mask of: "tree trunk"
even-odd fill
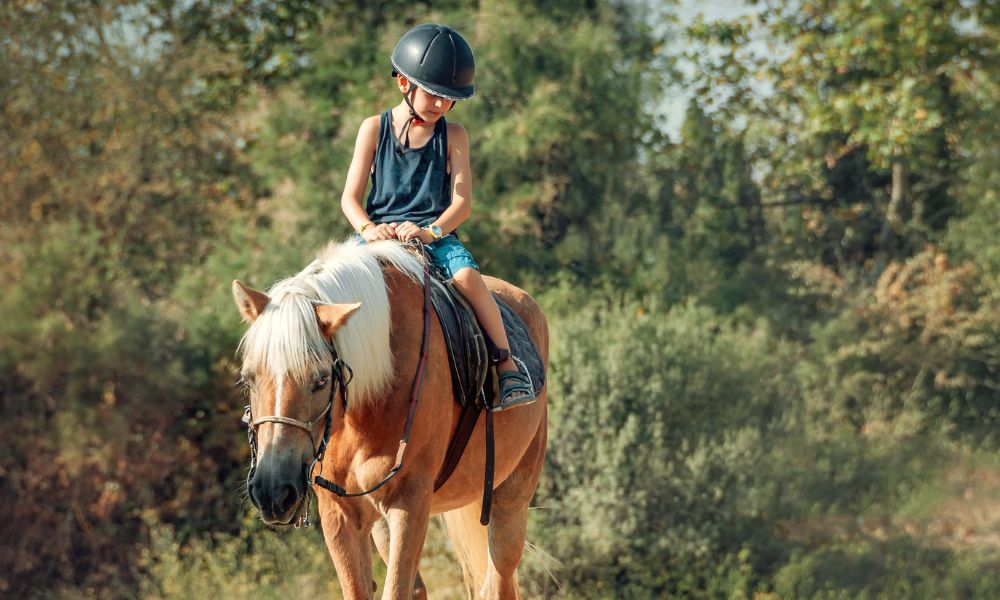
[[[903,229],[903,210],[909,191],[907,166],[901,152],[897,152],[895,161],[892,167],[892,181],[891,194],[879,240],[879,247],[883,253],[892,254],[891,244],[895,236],[901,234]]]

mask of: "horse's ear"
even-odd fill
[[[240,313],[248,323],[254,322],[261,314],[269,301],[269,297],[263,293],[248,287],[243,284],[238,280],[234,280],[232,286],[233,297]]]
[[[343,326],[352,314],[363,306],[359,303],[341,304],[316,305],[316,315],[322,331],[326,338],[331,339],[336,330]]]

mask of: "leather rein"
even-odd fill
[[[343,487],[332,481],[322,477],[323,459],[328,445],[332,422],[332,409],[337,387],[340,391],[345,415],[348,405],[348,386],[353,377],[353,371],[347,363],[340,359],[331,339],[328,345],[332,358],[329,400],[325,408],[312,420],[305,422],[279,415],[275,415],[253,418],[250,405],[246,406],[242,421],[248,425],[248,438],[251,451],[251,463],[247,478],[248,489],[256,470],[257,456],[256,429],[263,423],[283,424],[306,430],[315,449],[313,460],[305,470],[305,480],[311,486],[319,486],[341,497],[357,497],[371,494],[385,485],[402,469],[409,439],[411,433],[428,356],[429,340],[430,268],[425,256],[424,274],[423,324],[420,357],[413,379],[407,417],[397,451],[395,464],[383,479],[369,489],[358,492],[349,492]],[[308,488],[294,524],[295,527],[309,527]],[[324,419],[324,433],[317,448],[313,434],[313,429],[320,419]],[[314,474],[318,464],[320,473]]]

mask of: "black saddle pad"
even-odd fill
[[[474,312],[459,292],[449,284],[432,279],[431,290],[431,299],[445,335],[456,400],[463,406],[475,403],[487,380],[489,362],[485,335],[477,321]],[[495,295],[510,345],[509,352],[522,363],[519,367],[526,371],[536,394],[540,392],[545,383],[545,373],[541,357],[522,319],[505,301]],[[487,385],[487,394],[495,399],[494,385]]]
[[[510,346],[510,353],[522,362],[531,381],[534,391],[537,395],[545,385],[545,370],[538,350],[526,326],[520,316],[500,298],[494,295],[499,307]]]

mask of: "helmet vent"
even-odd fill
[[[420,64],[423,65],[425,64],[426,58],[434,44],[440,36],[440,32],[438,32],[427,44],[422,55],[421,54]]]

